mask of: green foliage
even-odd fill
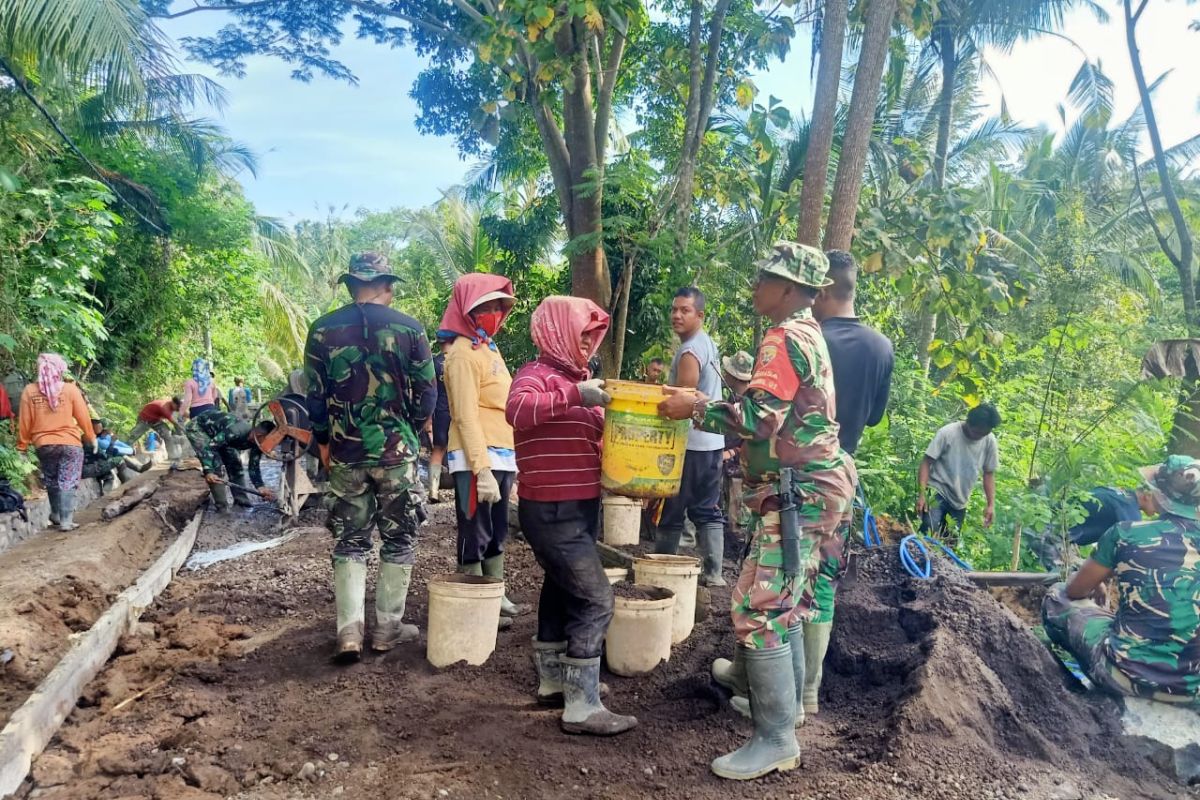
[[[0,478],[7,480],[19,491],[24,491],[25,477],[37,468],[27,454],[22,453],[16,449],[16,433],[12,420],[0,420]]]

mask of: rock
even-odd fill
[[[1083,795],[1079,788],[1073,783],[1069,781],[1065,781],[1054,789],[1048,796],[1048,800],[1083,800]]]
[[[306,761],[294,777],[298,780],[315,780],[316,776],[316,767],[314,763]]]
[[[1125,698],[1125,709],[1122,719],[1123,729],[1136,748],[1185,784],[1193,783],[1200,779],[1200,715],[1190,710],[1139,698]]]
[[[345,791],[344,787],[339,785],[335,787],[331,790],[331,796],[341,796]]]
[[[327,755],[327,759],[331,762],[337,762],[340,756],[336,753],[332,752]]]
[[[34,763],[32,769],[32,776],[36,784],[40,787],[48,787],[61,785],[70,782],[74,776],[74,767],[71,761],[60,755],[49,753],[41,755]]]
[[[580,773],[586,776],[587,775],[589,774],[589,769],[586,767],[580,767]]]
[[[220,767],[210,764],[195,764],[187,766],[184,771],[185,779],[191,784],[203,790],[224,795],[235,793],[239,789],[239,785],[232,775]]]

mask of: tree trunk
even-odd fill
[[[1181,454],[1200,459],[1200,385],[1194,380],[1184,380],[1181,392],[1181,403],[1174,416],[1168,450],[1169,454]]]
[[[611,353],[611,363],[605,364],[605,377],[619,379],[623,362],[628,319],[632,280],[635,268],[635,256],[626,253],[618,288],[619,292],[611,329],[613,331]]]
[[[887,58],[890,35],[899,0],[871,0],[866,13],[862,47],[856,71],[849,112],[837,170],[824,242],[824,249],[850,250],[863,176],[878,104],[881,81]]]
[[[809,132],[809,141],[805,159],[801,192],[797,240],[802,243],[816,246],[820,240],[821,225],[833,138],[842,68],[842,61],[849,0],[827,0],[823,11],[820,49],[813,110]]]
[[[933,182],[936,190],[944,190],[949,153],[954,103],[954,92],[958,67],[956,38],[952,27],[944,25],[935,28],[935,35],[938,45],[941,64],[941,83],[938,105],[938,126],[935,146]],[[916,349],[922,373],[928,378],[931,366],[931,355],[930,350],[937,328],[937,314],[926,301],[918,312]]]

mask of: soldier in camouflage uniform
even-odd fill
[[[1098,686],[1112,694],[1142,697],[1162,702],[1200,707],[1200,461],[1181,455],[1171,455],[1165,463],[1142,470],[1160,514],[1156,521],[1118,523],[1102,535],[1092,554],[1068,584],[1055,585],[1043,601],[1042,616],[1048,637],[1073,655],[1089,678]],[[1108,577],[1115,575],[1120,596],[1115,613],[1103,609],[1090,599]]]
[[[679,420],[691,416],[700,427],[716,433],[735,433],[745,439],[746,503],[751,513],[748,553],[732,597],[732,617],[739,648],[726,680],[743,683],[748,690],[755,733],[748,744],[712,763],[713,772],[722,777],[745,780],[799,765],[799,749],[794,730],[804,678],[803,623],[813,615],[813,589],[820,553],[833,541],[839,540],[850,521],[857,478],[852,459],[839,448],[831,367],[820,328],[809,312],[819,289],[826,285],[827,257],[813,247],[780,241],[759,265],[759,277],[754,292],[755,309],[775,323],[763,338],[748,391],[738,403],[720,403],[682,393],[672,395],[660,407],[660,414]],[[783,467],[792,468],[801,534],[801,561],[796,579],[785,576],[780,513],[780,474]]]
[[[416,469],[419,431],[431,415],[436,399],[435,375],[429,344],[420,322],[388,307],[394,298],[393,284],[398,279],[382,254],[367,252],[352,257],[349,272],[338,279],[349,288],[353,302],[316,320],[310,328],[305,349],[308,412],[323,464],[329,469],[328,526],[336,540],[333,555],[337,617],[337,660],[350,661],[360,658],[363,643],[366,560],[372,547],[371,530],[377,525],[382,543],[376,593],[376,625],[372,641],[373,650],[384,651],[418,636],[417,626],[401,622],[411,578],[420,502]]]
[[[249,422],[237,419],[233,414],[215,409],[188,420],[184,433],[200,461],[203,473],[218,509],[229,505],[227,492],[221,478],[222,472],[226,475],[235,503],[242,506],[251,506],[255,503],[243,489],[245,485],[245,471],[240,456],[241,451],[249,450],[249,478],[255,489],[268,500],[274,499],[274,493],[264,486],[260,470],[261,452],[257,445],[257,439],[265,431],[253,429]]]

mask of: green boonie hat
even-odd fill
[[[1169,455],[1164,463],[1142,468],[1140,472],[1162,512],[1190,519],[1200,520],[1200,461],[1186,455]]]
[[[722,365],[725,371],[734,378],[741,381],[750,381],[753,375],[754,361],[753,357],[745,351],[739,351],[731,357],[727,356],[722,359]]]
[[[377,278],[386,277],[397,281],[401,277],[393,273],[386,256],[373,250],[356,254],[351,257],[349,271],[338,278],[340,284],[352,279],[366,282]]]
[[[831,285],[832,281],[827,279],[829,264],[827,256],[820,250],[814,247],[790,241],[777,241],[767,256],[755,263],[760,272],[776,276],[798,284],[815,288],[821,288]]]

